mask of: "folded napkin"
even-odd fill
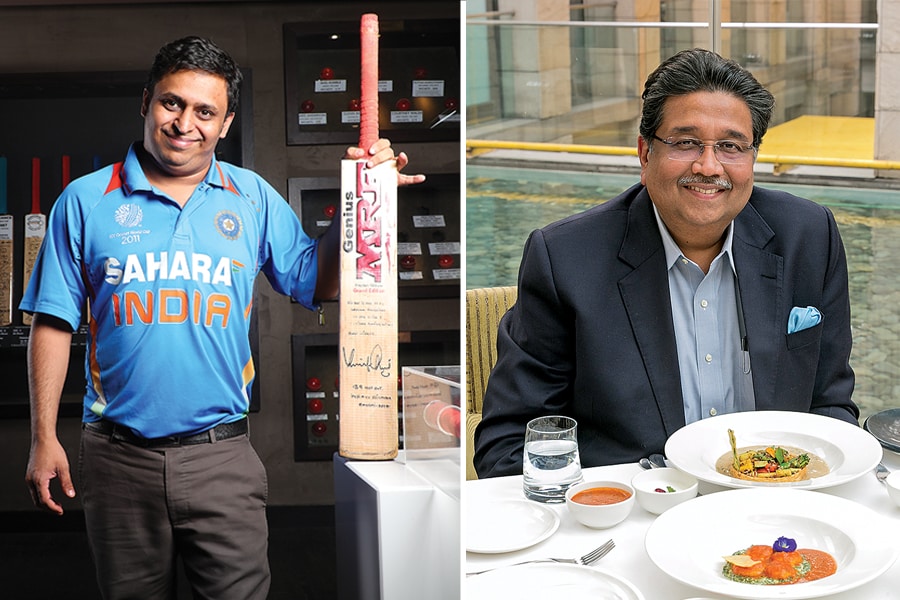
[[[792,308],[789,318],[787,328],[787,333],[790,334],[815,326],[821,321],[822,317],[820,311],[816,308],[812,306],[808,306],[804,308],[800,307]]]

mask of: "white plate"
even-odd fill
[[[552,535],[558,528],[560,520],[557,514],[547,506],[536,502],[525,500],[507,500],[479,504],[477,510],[467,510],[466,550],[470,552],[483,553],[500,553],[511,552],[532,546]]]
[[[538,563],[497,569],[484,574],[466,578],[464,597],[468,600],[496,600],[506,598],[542,598],[546,599],[557,598],[567,600],[644,600],[644,597],[636,587],[622,578],[602,569],[576,565]]]
[[[847,483],[872,470],[882,458],[882,449],[877,439],[863,429],[837,419],[808,413],[781,411],[751,411],[716,416],[692,423],[675,432],[668,440],[665,447],[666,458],[676,467],[704,481],[726,487],[738,488],[765,487],[819,489]],[[798,482],[766,483],[737,479],[715,470],[716,461],[731,450],[727,431],[730,427],[735,433],[738,447],[774,444],[799,448],[817,455],[828,464],[830,471],[826,475]]]
[[[754,489],[730,490],[699,497],[674,507],[661,515],[650,525],[645,538],[645,546],[652,561],[665,573],[677,580],[708,592],[741,599],[795,599],[818,598],[858,587],[874,579],[887,570],[897,558],[897,525],[865,507],[849,500],[825,493],[793,489],[758,488]],[[834,557],[838,566],[835,574],[815,581],[781,586],[758,585],[733,582],[722,575],[723,557],[754,544],[771,544],[780,536],[794,538],[799,547],[826,551]]]

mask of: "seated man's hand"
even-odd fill
[[[368,158],[366,165],[367,168],[371,168],[379,164],[392,160],[396,158],[397,162],[398,178],[398,185],[402,186],[421,183],[425,180],[425,174],[407,175],[400,172],[409,162],[407,155],[403,152],[395,156],[389,140],[382,138],[377,141],[367,152],[361,148],[355,147],[348,148],[343,158],[353,160],[359,160],[364,158]]]

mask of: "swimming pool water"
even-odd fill
[[[857,376],[854,398],[861,410],[861,423],[868,415],[900,404],[900,263],[900,192],[896,190],[768,183],[759,185],[785,190],[828,206],[834,213],[847,250],[854,348],[850,359]],[[637,181],[636,175],[470,165],[466,168],[466,289],[515,284],[524,243],[531,231],[613,197]]]

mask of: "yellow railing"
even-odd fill
[[[561,152],[577,154],[591,154],[617,156],[637,156],[637,148],[612,146],[599,146],[571,144],[516,142],[493,140],[473,140],[466,140],[467,151],[480,149],[493,150],[505,149],[548,152]],[[810,157],[766,154],[761,152],[757,158],[757,162],[775,165],[775,170],[781,170],[790,166],[813,166],[836,167],[881,170],[900,170],[900,161],[894,161],[867,159],[835,158]]]
[[[541,143],[490,140],[466,140],[467,149],[504,149],[552,152],[562,152],[582,154],[594,154],[624,156],[637,156],[636,148],[611,146]]]

